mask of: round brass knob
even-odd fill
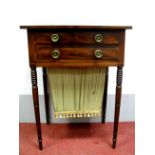
[[[99,49],[97,49],[97,51],[96,49],[94,53],[96,58],[98,58],[98,59],[103,57],[103,51]]]
[[[95,41],[99,43],[103,41],[103,36],[100,34],[96,34],[95,37]]]
[[[51,37],[51,41],[54,42],[58,42],[59,39],[59,35],[57,34],[52,34]]]
[[[56,49],[52,51],[51,55],[53,59],[58,59],[60,56],[60,51]]]

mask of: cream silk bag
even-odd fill
[[[106,72],[105,68],[48,68],[48,80],[50,91],[50,98],[52,102],[54,109],[55,117],[58,118],[67,118],[86,117],[91,117],[100,116],[101,114],[103,95],[104,97],[105,76],[105,72]]]

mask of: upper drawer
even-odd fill
[[[44,44],[59,45],[70,44],[68,45],[80,44],[84,45],[89,44],[97,44],[99,45],[106,44],[104,45],[109,44],[115,45],[119,44],[119,33],[117,32],[36,32],[35,35],[35,39],[37,44]]]

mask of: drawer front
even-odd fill
[[[113,45],[119,44],[119,33],[117,32],[39,32],[37,33],[36,31],[35,35],[35,39],[37,44],[43,44],[54,45],[58,45],[60,46],[65,44],[69,44],[71,45],[76,44],[80,44],[84,45],[89,44],[96,44],[100,45],[105,44],[115,44]]]
[[[66,60],[105,60],[103,59],[110,60],[118,60],[119,58],[119,53],[117,48],[109,48],[101,47],[97,48],[89,47],[90,48],[86,47],[61,47],[56,48],[50,47],[38,46],[36,51],[36,61],[39,60],[49,60],[53,61]]]

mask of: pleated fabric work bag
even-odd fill
[[[100,116],[102,111],[102,102],[104,94],[105,78],[105,72],[106,72],[105,68],[48,68],[48,80],[50,91],[50,97],[52,105],[54,108],[54,114],[56,118],[67,118],[86,117],[91,117]]]

